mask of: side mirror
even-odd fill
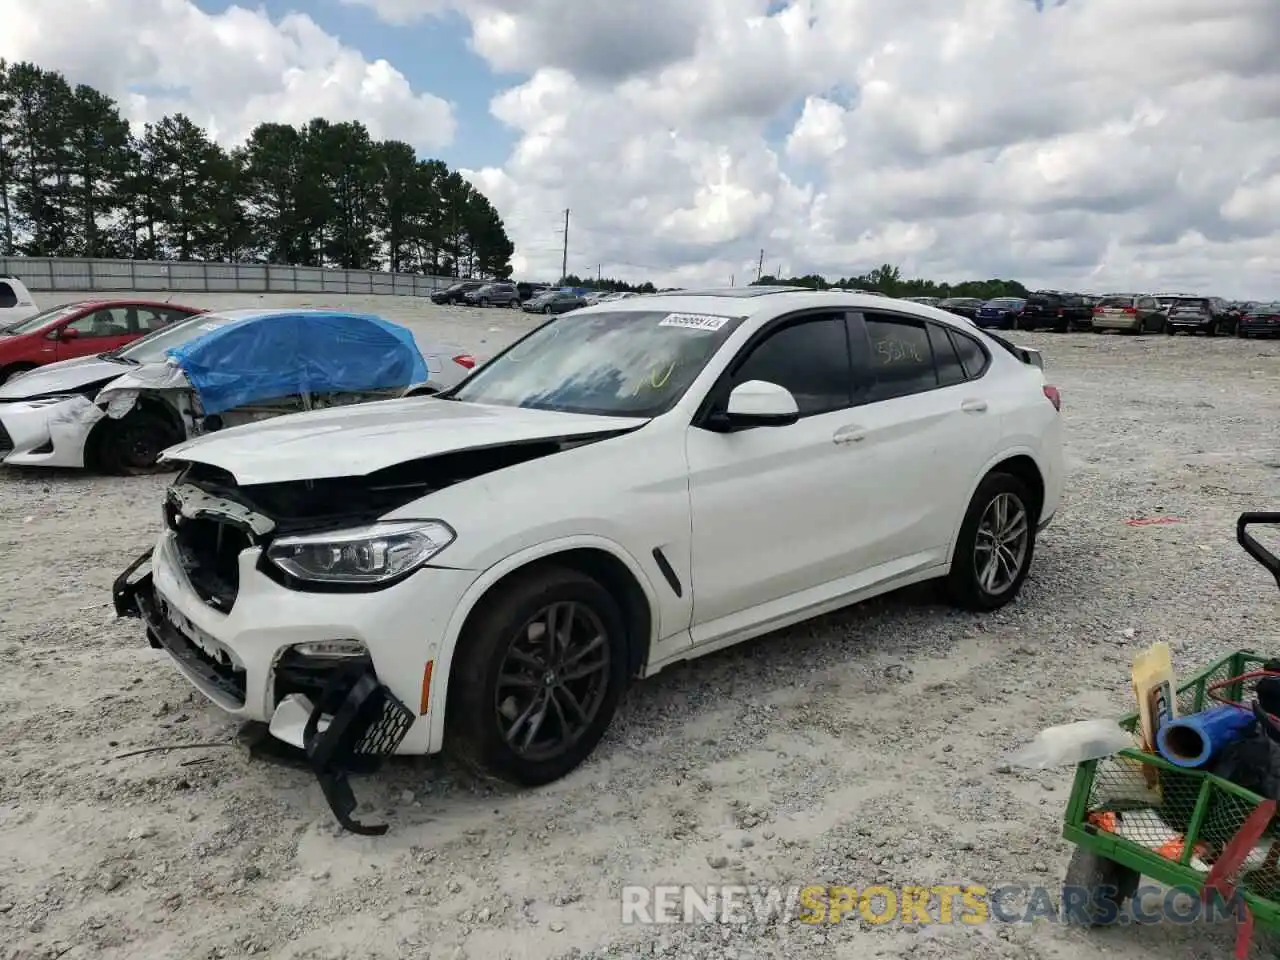
[[[80,335],[78,330],[69,327],[65,327],[57,332],[57,340],[64,342],[68,342],[77,339]]]
[[[793,424],[799,420],[799,410],[793,395],[785,388],[767,381],[751,380],[738,385],[729,395],[726,412],[719,418],[721,428],[732,431],[754,427],[781,426]]]

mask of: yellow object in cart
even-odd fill
[[[1166,642],[1158,642],[1135,656],[1132,669],[1132,683],[1138,706],[1140,732],[1143,750],[1152,753],[1156,752],[1156,732],[1163,723],[1174,718],[1176,711],[1174,692],[1174,676],[1169,648]]]

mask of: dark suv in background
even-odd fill
[[[1082,295],[1060,291],[1040,290],[1029,295],[1023,308],[1017,319],[1018,328],[1028,330],[1047,328],[1060,332],[1090,329],[1092,325],[1093,308]]]
[[[485,285],[486,281],[465,281],[456,283],[450,286],[434,292],[430,298],[432,303],[440,305],[450,304],[459,305],[465,302],[464,298],[467,293]]]
[[[484,307],[495,306],[515,308],[519,308],[521,300],[516,285],[509,282],[490,282],[463,294],[463,300],[466,305]]]
[[[937,307],[970,320],[975,320],[978,311],[984,302],[979,298],[947,298],[938,302]]]
[[[1181,332],[1202,332],[1212,336],[1220,332],[1234,335],[1239,321],[1239,315],[1231,312],[1227,303],[1219,298],[1178,298],[1169,305],[1165,329],[1171,335]]]

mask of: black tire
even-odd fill
[[[35,369],[37,365],[26,363],[17,363],[6,367],[0,368],[0,386],[17,374],[26,372]]]
[[[508,306],[512,309],[517,309],[517,310],[521,308],[521,304],[518,299],[514,299],[509,302]]]
[[[136,409],[119,420],[104,420],[99,433],[94,439],[95,460],[106,473],[123,476],[161,472],[165,467],[156,461],[161,451],[183,440],[172,423],[152,413]]]
[[[1067,869],[1063,886],[1063,920],[1069,925],[1093,927],[1104,921],[1108,914],[1113,922],[1121,907],[1136,894],[1141,878],[1138,872],[1085,848],[1076,847]],[[1088,903],[1073,909],[1067,904],[1079,903],[1082,892],[1088,896]]]
[[[479,307],[483,308],[487,308],[491,305],[487,298],[482,298],[477,301]]]
[[[1216,320],[1209,322],[1206,332],[1209,337],[1216,337],[1218,334],[1218,322]]]
[[[481,606],[468,623],[457,646],[451,672],[446,719],[446,749],[482,777],[524,786],[536,786],[559,780],[580,765],[595,748],[612,719],[628,678],[626,627],[617,603],[597,581],[577,571],[551,566],[514,578],[481,601]],[[513,669],[508,654],[521,631],[534,625],[540,612],[555,604],[574,604],[590,613],[603,632],[607,663],[591,681],[590,693],[572,702],[592,708],[587,722],[571,741],[543,751],[535,757],[511,746],[500,727],[509,704],[511,713],[521,709],[514,693],[499,702],[500,680]],[[558,732],[570,701],[553,695],[564,684],[548,689],[542,713],[549,717],[554,705]],[[557,668],[554,664],[540,676],[550,676]],[[538,675],[539,666],[522,681]],[[532,686],[525,684],[508,688],[518,690]],[[534,708],[531,702],[520,715]]]
[[[984,478],[973,495],[957,538],[950,571],[944,581],[946,594],[951,602],[962,609],[984,612],[996,610],[1016,597],[1029,571],[1033,559],[1038,518],[1033,510],[1034,499],[1024,482],[1011,474],[993,471]],[[989,508],[1004,497],[1006,503],[1017,503],[1025,519],[1025,535],[1020,548],[1013,550],[1016,560],[1020,560],[1012,579],[1005,583],[1009,567],[1008,563],[997,563],[1000,579],[992,590],[983,584],[981,578],[986,565],[978,560],[979,533]]]
[[[546,315],[550,315],[554,312],[551,306],[545,306],[542,312]]]

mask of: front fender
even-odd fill
[[[443,748],[448,687],[454,652],[467,619],[488,590],[509,574],[534,562],[556,554],[579,549],[597,549],[608,553],[625,565],[640,586],[651,611],[651,633],[646,640],[651,646],[655,637],[661,635],[660,610],[653,584],[638,561],[618,542],[604,537],[584,534],[568,536],[544,542],[517,552],[491,565],[469,586],[455,607],[444,634],[433,656],[429,696],[429,753],[438,752]]]

